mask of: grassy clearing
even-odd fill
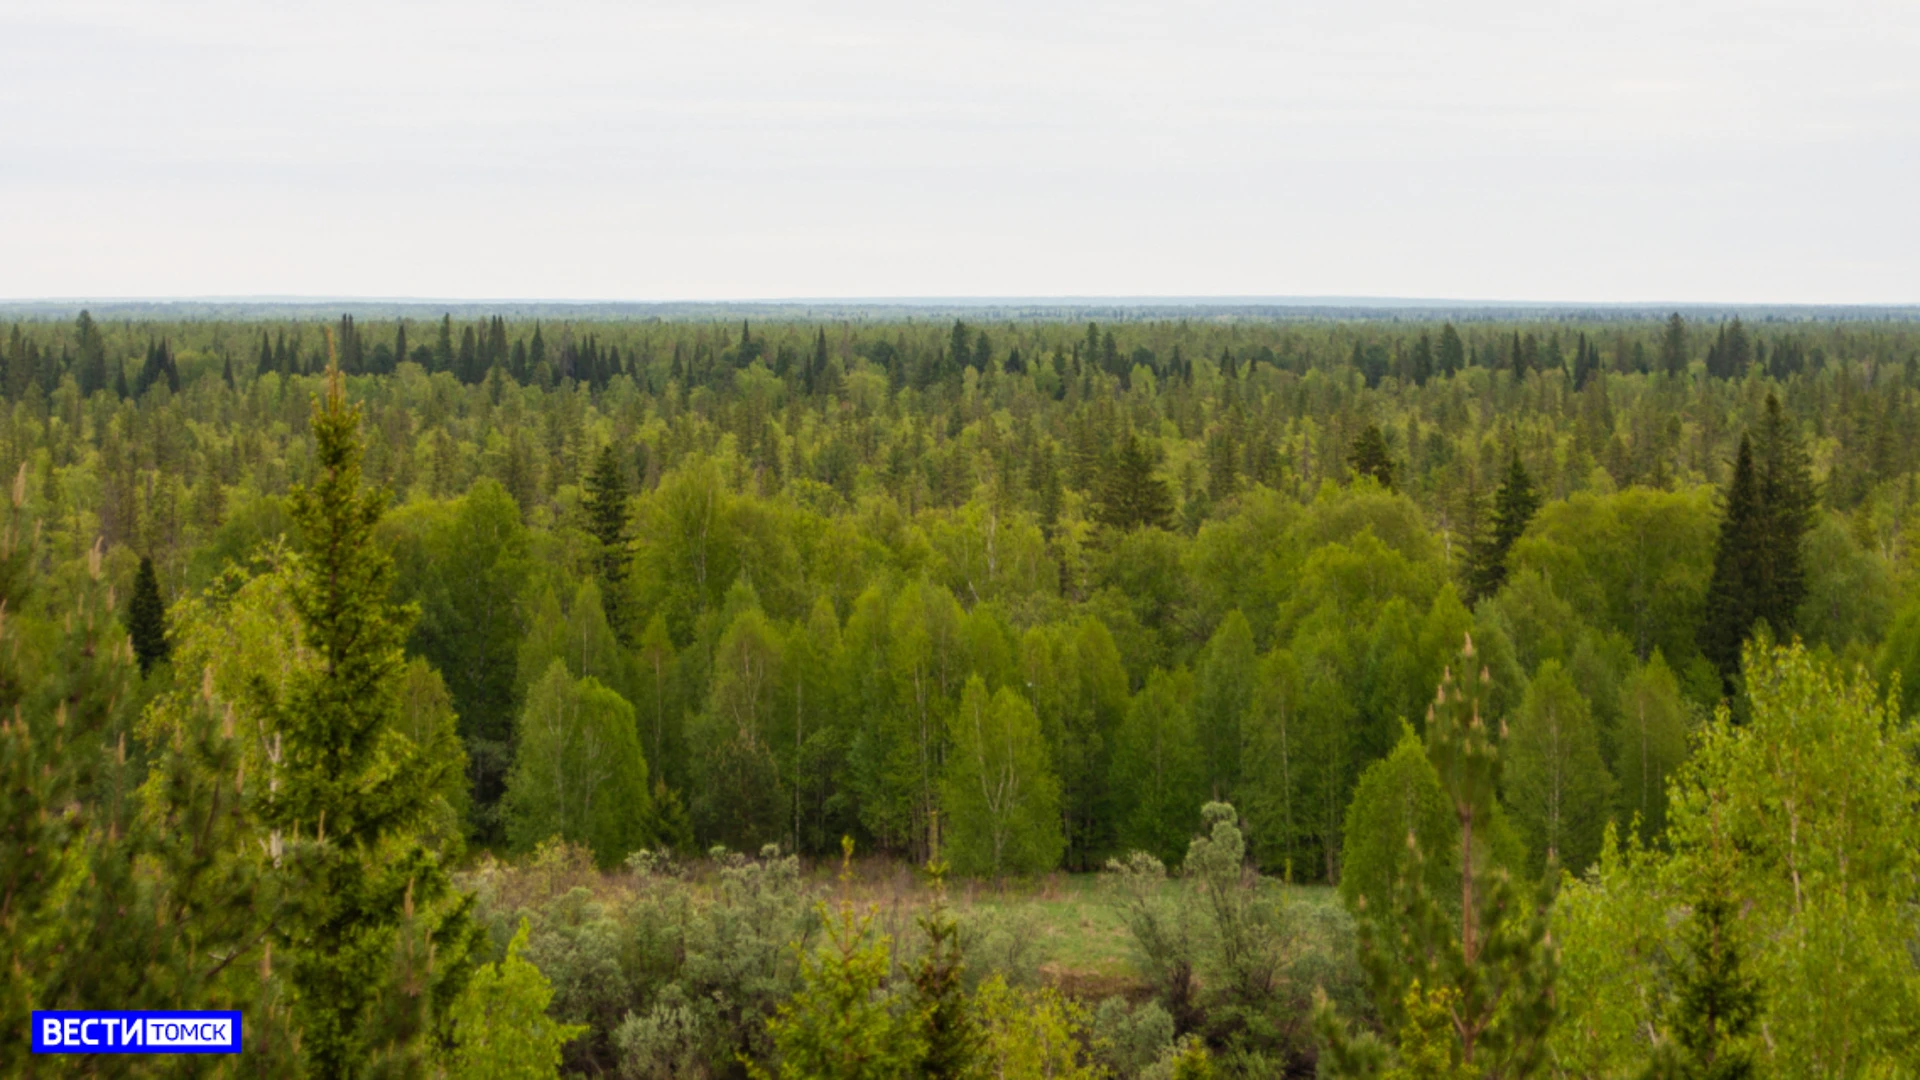
[[[1135,997],[1145,992],[1131,955],[1131,941],[1110,876],[1101,873],[1055,874],[1032,880],[1001,883],[965,880],[949,884],[949,905],[964,926],[977,926],[988,940],[986,950],[1000,967],[1034,970],[1042,980],[1078,995],[1098,997],[1117,993]],[[880,922],[898,941],[915,931],[914,919],[931,900],[931,889],[924,876],[901,865],[875,861],[857,865],[846,893],[858,903],[875,905],[881,913]],[[1263,878],[1263,890],[1288,890],[1290,902],[1310,910],[1340,906],[1335,890],[1324,885],[1288,886]],[[840,888],[826,868],[816,869],[817,881],[837,894]],[[1303,929],[1311,935],[1321,921],[1303,919]],[[1171,881],[1163,888],[1184,889],[1184,884]]]

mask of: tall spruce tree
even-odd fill
[[[1395,487],[1394,468],[1384,436],[1378,424],[1370,422],[1354,440],[1349,455],[1349,462],[1356,475],[1371,477],[1382,487],[1391,490]]]
[[[1741,645],[1763,621],[1776,637],[1785,638],[1796,629],[1798,612],[1808,593],[1802,546],[1813,521],[1815,498],[1805,452],[1775,398],[1770,393],[1757,438],[1743,434],[1725,497],[1722,522],[1698,641],[1704,655],[1717,667],[1729,692],[1738,669]]]
[[[84,310],[76,317],[75,338],[78,355],[75,364],[75,374],[79,389],[84,396],[109,388],[109,377],[104,340],[98,327],[88,311]]]
[[[1678,312],[1671,314],[1666,324],[1661,343],[1661,369],[1670,376],[1676,376],[1685,373],[1689,360],[1686,323]]]
[[[1492,518],[1489,529],[1470,544],[1468,555],[1468,603],[1472,604],[1496,594],[1505,582],[1508,570],[1507,560],[1511,550],[1541,506],[1542,500],[1516,450],[1511,457],[1508,470],[1495,494]]]
[[[1796,627],[1798,611],[1806,599],[1808,588],[1802,544],[1813,523],[1816,501],[1807,455],[1796,431],[1785,416],[1776,396],[1769,392],[1754,446],[1766,528],[1768,578],[1756,610],[1783,637]]]
[[[1103,479],[1100,492],[1098,518],[1103,523],[1124,531],[1144,526],[1166,528],[1172,518],[1173,508],[1172,497],[1166,482],[1154,475],[1155,463],[1152,455],[1135,434],[1129,433]]]
[[[439,792],[463,766],[457,748],[416,745],[403,732],[400,692],[405,662],[402,647],[414,612],[390,601],[393,565],[373,534],[386,506],[384,492],[361,490],[360,409],[347,403],[341,372],[330,363],[326,391],[313,405],[314,480],[290,492],[290,511],[298,528],[300,561],[291,592],[304,643],[318,656],[315,667],[293,673],[282,690],[257,682],[252,692],[280,738],[277,784],[262,814],[284,846],[277,859],[288,880],[288,899],[273,933],[289,960],[295,1014],[311,1076],[350,1077],[360,1074],[371,1055],[363,1032],[391,967],[398,930],[424,912],[424,931],[443,957],[462,957],[475,932],[465,903],[443,904],[451,885],[446,871],[417,835]],[[467,967],[451,960],[434,973],[435,991],[458,992]]]
[[[1768,549],[1766,512],[1749,436],[1741,437],[1731,478],[1728,483],[1703,620],[1697,638],[1702,652],[1721,674],[1725,688],[1731,692],[1733,675],[1737,674],[1742,644],[1757,618],[1760,598],[1766,590]]]
[[[628,488],[618,449],[610,443],[601,448],[587,481],[585,503],[589,530],[599,544],[598,570],[603,583],[602,601],[609,624],[624,641],[626,634],[623,615],[624,586],[630,556],[628,526]]]
[[[142,555],[136,574],[127,614],[127,627],[141,674],[146,675],[157,664],[165,662],[171,654],[165,607],[151,558]]]

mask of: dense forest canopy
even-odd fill
[[[376,977],[397,947],[440,1016],[469,1015],[551,941],[495,932],[496,966],[465,976],[486,949],[446,868],[568,841],[610,871],[638,852],[779,851],[828,859],[853,846],[994,881],[1106,867],[1181,866],[1214,901],[1215,934],[1281,941],[1229,887],[1243,864],[1286,882],[1336,884],[1352,909],[1465,927],[1469,968],[1480,903],[1491,926],[1537,881],[1654,878],[1652,860],[1720,849],[1698,792],[1764,775],[1739,755],[1806,701],[1833,699],[1891,731],[1874,694],[1920,676],[1920,607],[1909,604],[1920,510],[1920,324],[1895,319],[1752,316],[1280,319],[1195,311],[1182,317],[700,320],[542,317],[49,319],[13,323],[0,344],[0,475],[12,479],[0,584],[15,645],[7,694],[116,748],[19,788],[11,811],[87,806],[94,854],[134,842],[137,806],[205,833],[140,852],[148,897],[170,890],[229,959],[294,965],[289,999],[246,997],[225,967],[171,990],[253,1002],[323,1070],[435,1030]],[[1157,984],[1187,1050],[1297,1061],[1310,1033],[1258,1013],[1282,976],[1224,967],[1192,986]],[[1451,1008],[1458,1048],[1506,1046],[1516,1076],[1546,1060],[1547,1036],[1507,999],[1446,1000],[1436,986],[1459,971],[1375,979],[1376,1021],[1407,1055]],[[613,1069],[629,1032],[617,1015],[572,1005],[562,984],[559,1012],[593,1031],[566,1059],[580,1069]],[[1744,871],[1713,865],[1658,894],[1722,917]],[[807,1028],[775,1025],[728,1045],[766,1060],[805,1061]],[[827,930],[842,975],[864,969],[871,936],[849,907]],[[1342,1069],[1370,1060],[1326,1004],[1314,1026]],[[16,874],[106,874],[74,853],[64,871],[10,835]],[[772,854],[725,870],[744,897],[793,870]],[[286,951],[261,961],[241,908],[275,910]],[[1601,935],[1618,899],[1576,893],[1573,912]],[[1548,966],[1514,965],[1507,994],[1552,983]],[[1797,863],[1782,926],[1810,927]],[[277,777],[273,793],[221,801],[249,772]],[[1409,834],[1434,857],[1423,871],[1396,862]],[[1545,917],[1500,939],[1543,949]],[[363,807],[354,781],[410,794]],[[1475,741],[1481,716],[1499,719],[1498,747]],[[18,743],[9,769],[43,762]]]

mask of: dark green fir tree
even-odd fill
[[[151,558],[143,555],[137,569],[127,614],[127,626],[135,656],[142,675],[148,674],[153,667],[168,660],[171,652],[165,605]]]
[[[1349,462],[1356,476],[1372,477],[1381,487],[1391,490],[1395,485],[1394,468],[1384,436],[1378,425],[1370,422],[1354,441],[1349,454]]]
[[[1541,506],[1541,498],[1517,452],[1512,454],[1507,472],[1495,494],[1490,528],[1469,546],[1468,602],[1472,604],[1497,593],[1507,578],[1509,553]]]
[[[1657,1050],[1646,1080],[1748,1080],[1756,1074],[1753,1052],[1744,1041],[1753,1031],[1760,1012],[1761,992],[1757,978],[1748,970],[1740,944],[1736,916],[1739,905],[1730,894],[1725,869],[1710,870],[1682,932],[1687,955],[1675,970],[1672,997],[1667,1010],[1666,1039]]]
[[[1768,561],[1772,545],[1767,535],[1769,522],[1750,438],[1741,436],[1733,471],[1724,496],[1724,507],[1706,601],[1706,610],[1697,638],[1703,654],[1721,674],[1724,688],[1730,692],[1740,661],[1741,646],[1761,614],[1762,599],[1769,590]]]
[[[1742,643],[1764,622],[1775,637],[1784,640],[1797,628],[1798,612],[1808,593],[1803,546],[1815,513],[1815,495],[1805,449],[1774,395],[1770,394],[1756,435],[1743,436],[1724,501],[1724,511],[1699,641],[1703,653],[1718,668],[1729,691],[1738,668]]]

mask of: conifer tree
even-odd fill
[[[1382,432],[1378,424],[1370,422],[1355,439],[1349,454],[1349,462],[1356,476],[1372,477],[1383,489],[1394,490],[1394,467]]]
[[[1804,540],[1813,523],[1816,500],[1806,452],[1796,431],[1784,414],[1776,396],[1769,392],[1754,448],[1765,519],[1767,581],[1756,610],[1782,638],[1795,628],[1800,607],[1806,599],[1808,586],[1804,564]]]
[[[1466,367],[1466,357],[1463,342],[1452,323],[1448,322],[1442,328],[1438,345],[1436,358],[1440,374],[1450,376]]]
[[[1686,324],[1678,312],[1673,312],[1668,319],[1661,343],[1661,369],[1670,376],[1677,376],[1685,372],[1689,361]]]
[[[104,341],[97,324],[86,309],[75,318],[75,338],[78,355],[75,364],[75,374],[80,392],[85,396],[109,388],[107,365]]]
[[[1100,493],[1098,518],[1102,523],[1124,531],[1142,527],[1166,528],[1172,519],[1172,495],[1165,481],[1154,475],[1155,463],[1151,454],[1135,434],[1129,433],[1103,479]]]
[[[434,347],[432,370],[436,372],[453,370],[455,358],[450,313],[444,315],[438,330],[438,336]]]
[[[913,1074],[925,1053],[914,1017],[901,1015],[896,997],[890,993],[891,941],[875,927],[877,907],[861,913],[844,893],[835,911],[819,905],[826,940],[820,948],[803,952],[800,965],[801,986],[768,1024],[778,1058],[780,1080],[888,1080]],[[852,840],[843,840],[843,884],[851,881]],[[765,1079],[765,1072],[750,1067],[750,1075]]]
[[[1702,652],[1721,674],[1724,688],[1730,692],[1739,669],[1741,647],[1757,623],[1765,620],[1776,634],[1791,630],[1793,611],[1784,608],[1783,600],[1797,591],[1799,534],[1786,535],[1790,522],[1780,518],[1768,504],[1765,482],[1755,461],[1750,436],[1742,436],[1724,499],[1724,507],[1703,619],[1697,637]],[[1789,576],[1783,591],[1777,583],[1776,573],[1784,569]],[[1791,565],[1780,566],[1781,551],[1791,548]]]
[[[1473,604],[1498,592],[1506,580],[1508,555],[1541,505],[1542,500],[1516,450],[1512,455],[1507,472],[1495,494],[1491,528],[1486,534],[1475,538],[1469,549],[1468,603]]]
[[[1666,1019],[1667,1037],[1656,1052],[1646,1080],[1748,1080],[1755,1075],[1755,1056],[1743,1040],[1754,1030],[1761,1011],[1760,983],[1747,966],[1737,927],[1738,904],[1730,890],[1730,870],[1724,857],[1710,853],[1682,935],[1687,954],[1674,970],[1674,985]]]
[[[628,529],[628,488],[617,448],[610,443],[601,448],[586,483],[585,504],[589,530],[599,543],[599,572],[604,585],[602,596],[608,621],[618,636],[626,638],[623,607],[624,589],[630,555]]]
[[[1462,1075],[1513,1078],[1541,1075],[1546,1066],[1548,1035],[1554,1021],[1555,952],[1547,937],[1551,889],[1557,870],[1550,865],[1539,894],[1530,902],[1508,872],[1492,860],[1487,835],[1495,822],[1505,722],[1486,713],[1491,677],[1468,636],[1454,664],[1447,669],[1427,719],[1426,742],[1448,809],[1459,829],[1459,896],[1444,900],[1429,889],[1425,861],[1447,855],[1412,846],[1413,860],[1400,878],[1395,915],[1383,924],[1361,923],[1361,957],[1385,1028],[1400,1031],[1411,1018],[1409,1003],[1422,1000],[1416,986],[1446,998],[1447,1059]],[[1380,1075],[1388,1055],[1371,1035],[1353,1036],[1322,993],[1317,995],[1315,1025],[1323,1041],[1322,1075],[1341,1077]]]
[[[157,664],[165,662],[171,654],[164,599],[161,594],[151,558],[142,555],[136,574],[127,614],[127,626],[141,674],[146,675]]]
[[[973,1076],[984,1036],[970,1011],[964,984],[966,966],[960,940],[960,927],[947,909],[945,884],[946,864],[939,859],[938,813],[933,814],[930,845],[933,855],[926,867],[932,883],[932,903],[918,921],[925,938],[925,950],[913,972],[914,992],[923,1057],[917,1075],[930,1080],[961,1080]]]
[[[449,776],[464,768],[456,747],[415,745],[399,728],[403,645],[414,612],[391,602],[392,564],[373,536],[386,504],[383,492],[361,490],[360,408],[349,404],[338,367],[330,365],[326,390],[313,407],[315,480],[292,490],[288,502],[302,542],[292,599],[304,642],[318,657],[315,667],[292,674],[283,691],[259,681],[253,688],[256,705],[278,730],[282,755],[277,787],[266,801],[263,819],[285,839],[280,865],[288,877],[288,900],[273,931],[289,960],[295,1017],[313,1076],[356,1077],[370,1057],[362,1031],[391,964],[396,932],[419,912],[437,912],[427,930],[447,959],[438,975],[439,988],[452,993],[464,982],[463,949],[475,933],[464,905],[443,906],[451,883],[437,856],[416,835]]]

